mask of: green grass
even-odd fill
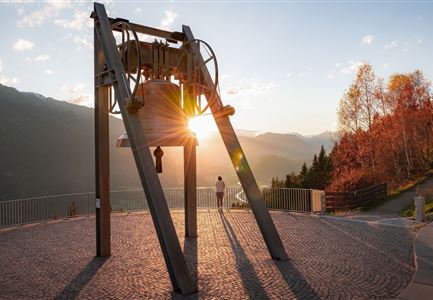
[[[401,194],[414,188],[425,181],[426,180],[432,177],[433,177],[433,169],[430,169],[422,175],[413,179],[411,179],[405,182],[404,183],[394,190],[390,191],[389,197],[395,198]]]
[[[415,209],[414,205],[412,202],[411,204],[401,211],[400,215],[403,217],[414,217]],[[433,213],[433,198],[431,198],[426,201],[425,210],[425,212],[426,214]]]
[[[415,188],[422,183],[433,176],[433,169],[430,169],[422,175],[418,177],[408,180],[396,188],[390,191],[387,196],[370,203],[367,205],[361,208],[361,211],[369,211],[380,206],[389,201],[396,198],[402,194]],[[410,207],[406,207],[404,211],[410,209]],[[403,214],[402,210],[401,214]]]

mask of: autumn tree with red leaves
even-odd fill
[[[397,186],[403,182],[420,174],[433,167],[433,104],[430,90],[432,85],[419,70],[406,74],[395,74],[391,76],[385,86],[383,80],[377,79],[370,64],[364,63],[359,68],[356,78],[341,99],[338,114],[339,120],[340,140],[330,155],[334,167],[331,182],[326,189],[331,190],[353,190],[380,182],[387,182],[391,188]]]

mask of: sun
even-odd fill
[[[191,131],[195,133],[197,138],[201,140],[208,138],[211,134],[217,130],[216,124],[211,115],[203,115],[201,116],[196,116],[188,120],[188,126]]]

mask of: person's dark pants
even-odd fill
[[[224,192],[217,192],[216,194],[217,200],[217,204],[218,208],[222,208],[223,200],[224,196]]]

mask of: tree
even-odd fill
[[[420,174],[433,167],[433,104],[431,94],[431,84],[419,70],[405,74],[395,74],[390,77],[386,85],[380,79],[376,79],[370,65],[365,64],[359,67],[357,76],[345,94],[340,102],[339,115],[340,141],[333,149],[330,155],[333,166],[332,178],[327,188],[333,190],[348,190],[360,188],[379,182],[388,182],[388,186],[392,188],[411,178]]]
[[[313,162],[311,168],[309,169],[306,177],[305,186],[316,189],[324,189],[328,184],[331,175],[332,169],[332,164],[328,155],[327,155],[323,145],[322,145],[318,156],[314,155]]]
[[[301,170],[299,174],[300,179],[301,183],[304,182],[306,177],[308,173],[308,168],[306,162],[304,162],[301,168]]]
[[[284,180],[282,180],[278,177],[273,177],[271,183],[271,188],[284,188],[285,186]]]
[[[282,185],[287,188],[303,188],[324,189],[327,185],[331,177],[332,169],[332,163],[329,154],[328,156],[322,144],[322,146],[319,155],[314,154],[312,164],[309,168],[305,162],[304,162],[298,175],[293,172],[287,174],[284,183],[277,177],[272,179],[271,183],[271,187],[275,188],[282,187]]]
[[[287,173],[284,185],[285,188],[302,188],[302,182],[300,176],[294,174],[296,173],[292,172],[288,174]]]

